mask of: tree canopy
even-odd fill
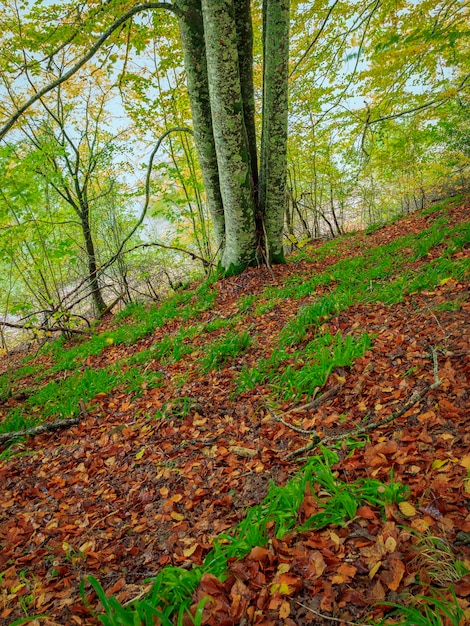
[[[427,201],[468,185],[469,84],[468,6],[453,0],[383,1],[362,2],[333,0],[307,3],[296,0],[239,1],[187,0],[141,3],[93,0],[85,3],[16,2],[5,0],[0,10],[2,57],[0,61],[0,247],[2,314],[43,312],[46,317],[84,312],[83,305],[91,295],[95,310],[102,313],[115,298],[155,297],[165,275],[173,285],[195,271],[208,272],[218,264],[227,273],[237,273],[249,264],[283,262],[285,249],[321,235],[330,236],[424,206]]]

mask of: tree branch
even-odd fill
[[[117,29],[129,19],[138,13],[151,9],[166,9],[178,14],[177,8],[172,4],[165,2],[148,2],[134,7],[125,13],[112,24],[106,30],[96,41],[87,53],[82,57],[66,72],[55,80],[36,92],[29,100],[20,107],[0,129],[0,140],[4,138],[5,136],[18,120],[32,105],[43,97],[47,93],[56,88],[75,74],[93,57],[103,44],[110,36]]]
[[[52,432],[78,424],[80,422],[80,418],[70,418],[72,419],[63,420],[37,426],[32,428],[19,431],[0,433],[0,444],[2,444],[16,438],[23,437],[32,436],[46,432]]]
[[[288,454],[286,459],[291,459],[315,448],[320,444],[324,446],[373,431],[391,422],[400,417],[425,397],[427,393],[435,389],[440,386],[442,382],[439,378],[438,370],[437,351],[432,347],[434,383],[428,385],[421,391],[414,391],[407,402],[397,411],[385,418],[375,421],[370,422],[351,431],[337,435],[320,438],[316,433],[309,444]],[[366,415],[366,419],[370,419],[373,415],[373,413]]]
[[[156,242],[150,242],[137,245],[121,252],[122,255],[127,254],[137,249],[151,247],[160,247],[164,249],[170,250],[174,250],[180,252],[189,256],[194,260],[198,260],[202,262],[206,266],[214,266],[214,263],[194,253],[193,252],[177,246],[167,245],[162,243]]]

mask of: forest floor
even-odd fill
[[[437,614],[442,603],[456,608],[455,624],[470,624],[470,389],[469,198],[432,207],[377,229],[307,245],[284,266],[252,268],[235,278],[221,280],[179,296],[170,314],[139,305],[102,323],[91,338],[51,344],[32,355],[5,355],[0,366],[0,420],[4,429],[73,417],[79,422],[61,430],[5,442],[0,460],[0,623],[7,624],[28,616],[47,615],[38,624],[92,625],[100,622],[90,611],[103,609],[87,577],[91,575],[125,608],[151,588],[148,580],[169,566],[179,566],[184,573],[206,566],[190,604],[211,597],[200,611],[199,623],[213,625],[258,624],[263,626],[367,623],[378,624],[392,610],[380,603],[389,601]],[[259,538],[228,560],[226,576],[217,576],[203,563],[216,538],[242,524],[249,510],[261,511]],[[263,517],[274,483],[285,488],[288,501]],[[317,468],[302,487],[304,492],[297,505],[289,499],[289,488],[310,469]],[[334,514],[343,506],[351,514],[335,524]],[[367,497],[365,486],[377,484],[376,500]],[[363,485],[352,496],[344,495],[353,485]],[[379,495],[392,492],[396,494],[381,504]],[[315,472],[326,468],[326,484]],[[142,326],[154,314],[154,326]]]

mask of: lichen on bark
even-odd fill
[[[202,0],[202,7],[213,130],[225,218],[225,246],[221,261],[224,269],[231,272],[236,268],[240,268],[254,262],[257,246],[254,199],[251,181],[251,172],[246,130],[244,120],[239,68],[237,41],[233,3],[228,0]]]
[[[195,141],[202,173],[209,211],[212,219],[216,241],[219,251],[223,252],[225,237],[225,220],[213,132],[210,102],[201,0],[176,0],[175,5],[178,9],[178,21],[183,50],[188,91],[191,106]]]
[[[284,262],[282,240],[286,193],[287,144],[288,122],[288,77],[290,0],[265,0],[264,15],[263,51],[264,56],[263,91],[263,112],[259,198],[260,209],[266,230],[266,248],[272,262]]]

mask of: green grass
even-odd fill
[[[120,366],[112,366],[107,368],[97,369],[87,368],[83,371],[77,372],[60,381],[52,381],[33,393],[25,402],[23,407],[12,409],[0,425],[0,432],[12,432],[32,427],[50,418],[58,419],[67,419],[75,417],[81,413],[81,401],[87,404],[99,393],[109,393],[118,386],[122,386],[123,390],[136,396],[140,395],[144,389],[163,385],[163,374],[149,370],[144,371],[139,368],[124,368]]]
[[[252,310],[253,305],[256,301],[257,297],[254,295],[245,295],[240,297],[237,303],[238,308],[241,313],[243,313],[248,312],[251,308]]]
[[[282,347],[273,351],[269,358],[260,360],[257,366],[252,368],[243,367],[238,377],[237,384],[237,392],[253,389],[258,385],[268,385],[276,398],[287,399],[297,399],[304,395],[310,396],[316,388],[324,385],[328,377],[336,367],[350,366],[356,358],[363,355],[371,346],[370,337],[366,334],[356,337],[350,336],[342,337],[340,332],[333,336],[329,332],[318,333],[316,337],[301,349],[294,351],[290,351]]]
[[[463,609],[459,605],[455,593],[452,588],[450,589],[451,601],[446,597],[442,591],[431,589],[431,596],[424,596],[422,595],[414,597],[411,604],[407,606],[396,603],[382,602],[381,606],[388,606],[396,608],[393,612],[379,623],[379,626],[385,626],[388,624],[396,624],[402,626],[460,626],[465,616]]]
[[[89,356],[99,356],[107,346],[120,344],[131,345],[154,332],[156,328],[162,327],[165,323],[174,319],[186,320],[198,318],[202,312],[210,308],[217,296],[217,289],[209,282],[204,282],[193,292],[178,292],[158,306],[147,307],[140,304],[129,305],[116,316],[118,322],[124,322],[114,329],[94,335],[87,341],[83,341],[70,348],[65,348],[63,340],[52,343],[52,350],[55,361],[55,371],[69,370],[81,366]]]
[[[14,385],[21,379],[33,375],[39,375],[39,367],[32,365],[26,365],[16,370],[6,372],[0,376],[0,402],[6,401],[13,393]]]
[[[226,336],[209,344],[205,350],[206,354],[200,361],[201,370],[206,373],[213,369],[219,369],[224,367],[229,360],[233,359],[248,349],[251,342],[251,335],[246,331],[238,333],[234,333],[229,331]]]

